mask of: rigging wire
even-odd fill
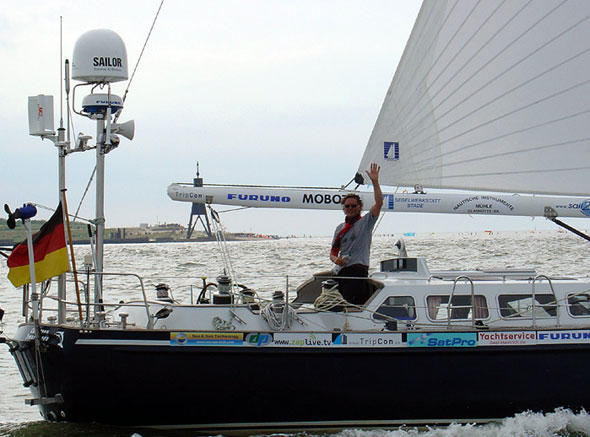
[[[51,212],[55,212],[56,208],[49,207],[41,204],[37,203],[30,202],[31,204],[40,209],[43,209]],[[82,217],[76,217],[86,222],[89,224],[94,224],[94,222],[93,220]],[[71,217],[73,217],[72,214],[67,214]]]
[[[207,184],[203,184],[204,187],[226,187],[249,188],[280,188],[303,189],[323,189],[328,190],[343,191],[342,187],[333,187],[311,186],[295,186],[273,185],[263,185],[241,184]],[[187,182],[176,182],[173,184],[182,185],[186,185],[192,187],[194,186],[193,183]],[[347,191],[354,191],[352,190],[344,190]]]
[[[353,178],[346,184],[341,186],[341,189],[344,190],[353,182],[355,181],[355,178]]]
[[[96,164],[89,179],[88,183],[76,210],[73,220],[75,222],[78,217],[78,214],[81,206],[87,194],[93,179],[96,172]]]
[[[249,206],[242,206],[244,207],[235,208],[219,211],[216,212],[220,214],[223,213],[237,211],[252,208]]]
[[[164,2],[164,0],[161,0],[161,2],[153,20],[152,24],[145,41],[137,61],[131,76],[128,82],[127,87],[125,91],[122,100],[124,104],[132,81],[134,77],[141,59],[150,37]],[[114,117],[114,122],[116,122],[120,113],[120,112]]]
[[[371,235],[374,236],[382,221],[385,214],[379,214],[378,220],[377,221],[372,230]]]
[[[218,214],[210,205],[208,205],[212,219],[213,229],[224,266],[225,274],[229,276],[231,280],[232,288],[238,283],[237,275],[235,273],[231,259],[228,246],[225,237],[225,231]]]
[[[68,130],[68,142],[69,140],[69,132],[76,132],[75,129],[74,122],[74,118],[72,115],[72,109],[70,105],[70,101],[69,94],[68,92],[66,95],[66,109],[68,117],[67,116],[68,125],[69,123]]]

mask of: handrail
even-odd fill
[[[91,272],[94,274],[103,276],[107,275],[118,276],[131,276],[135,277],[139,280],[141,288],[147,319],[147,329],[150,329],[152,323],[152,319],[149,311],[149,307],[142,278],[138,275],[134,273],[119,273],[115,272],[111,273],[107,272]]]
[[[449,298],[447,310],[447,328],[450,328],[451,322],[451,317],[453,306],[452,302],[457,283],[458,281],[463,279],[470,283],[471,291],[471,299],[472,327],[475,327],[475,303],[474,284],[471,278],[467,276],[459,276],[455,278],[453,283],[453,287]]]
[[[535,276],[532,282],[532,313],[533,327],[535,328],[537,327],[536,322],[536,314],[535,310],[536,306],[536,302],[535,284],[538,279],[546,279],[548,282],[552,293],[554,297],[554,301],[556,310],[556,327],[560,327],[560,317],[559,306],[553,285],[551,279],[547,276],[542,274]],[[547,304],[541,304],[540,307],[545,307]]]
[[[108,276],[122,276],[133,277],[137,278],[140,284],[143,301],[142,305],[145,309],[146,314],[147,318],[147,328],[149,329],[152,323],[152,318],[149,311],[149,306],[147,297],[142,277],[134,273],[108,272],[89,272],[93,275]],[[55,300],[59,303],[62,302],[65,304],[78,304],[74,302],[69,302],[65,300],[58,297],[56,298],[52,296],[42,296],[42,298],[50,298]],[[106,304],[103,302],[87,302],[87,306],[92,306],[95,308],[98,306],[111,306],[111,304]],[[23,313],[26,305],[26,301],[27,300],[23,299]],[[81,326],[84,322],[81,318],[80,322]]]

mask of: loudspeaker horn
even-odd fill
[[[130,140],[132,140],[134,136],[135,124],[134,120],[131,120],[124,123],[118,124],[113,124],[111,128],[112,132],[123,136]]]

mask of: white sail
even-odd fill
[[[359,167],[361,175],[372,161],[381,164],[381,183],[390,186],[415,186],[506,192],[560,194],[588,196],[590,192],[590,0],[546,1],[510,0],[502,1],[454,0],[425,0],[386,97]]]

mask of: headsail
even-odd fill
[[[413,186],[417,184],[434,188],[451,188],[505,192],[590,195],[590,32],[590,1],[582,0],[541,2],[520,0],[490,2],[473,0],[439,0],[424,2],[386,97],[359,167],[361,175],[372,161],[382,165],[381,183],[390,186]]]

